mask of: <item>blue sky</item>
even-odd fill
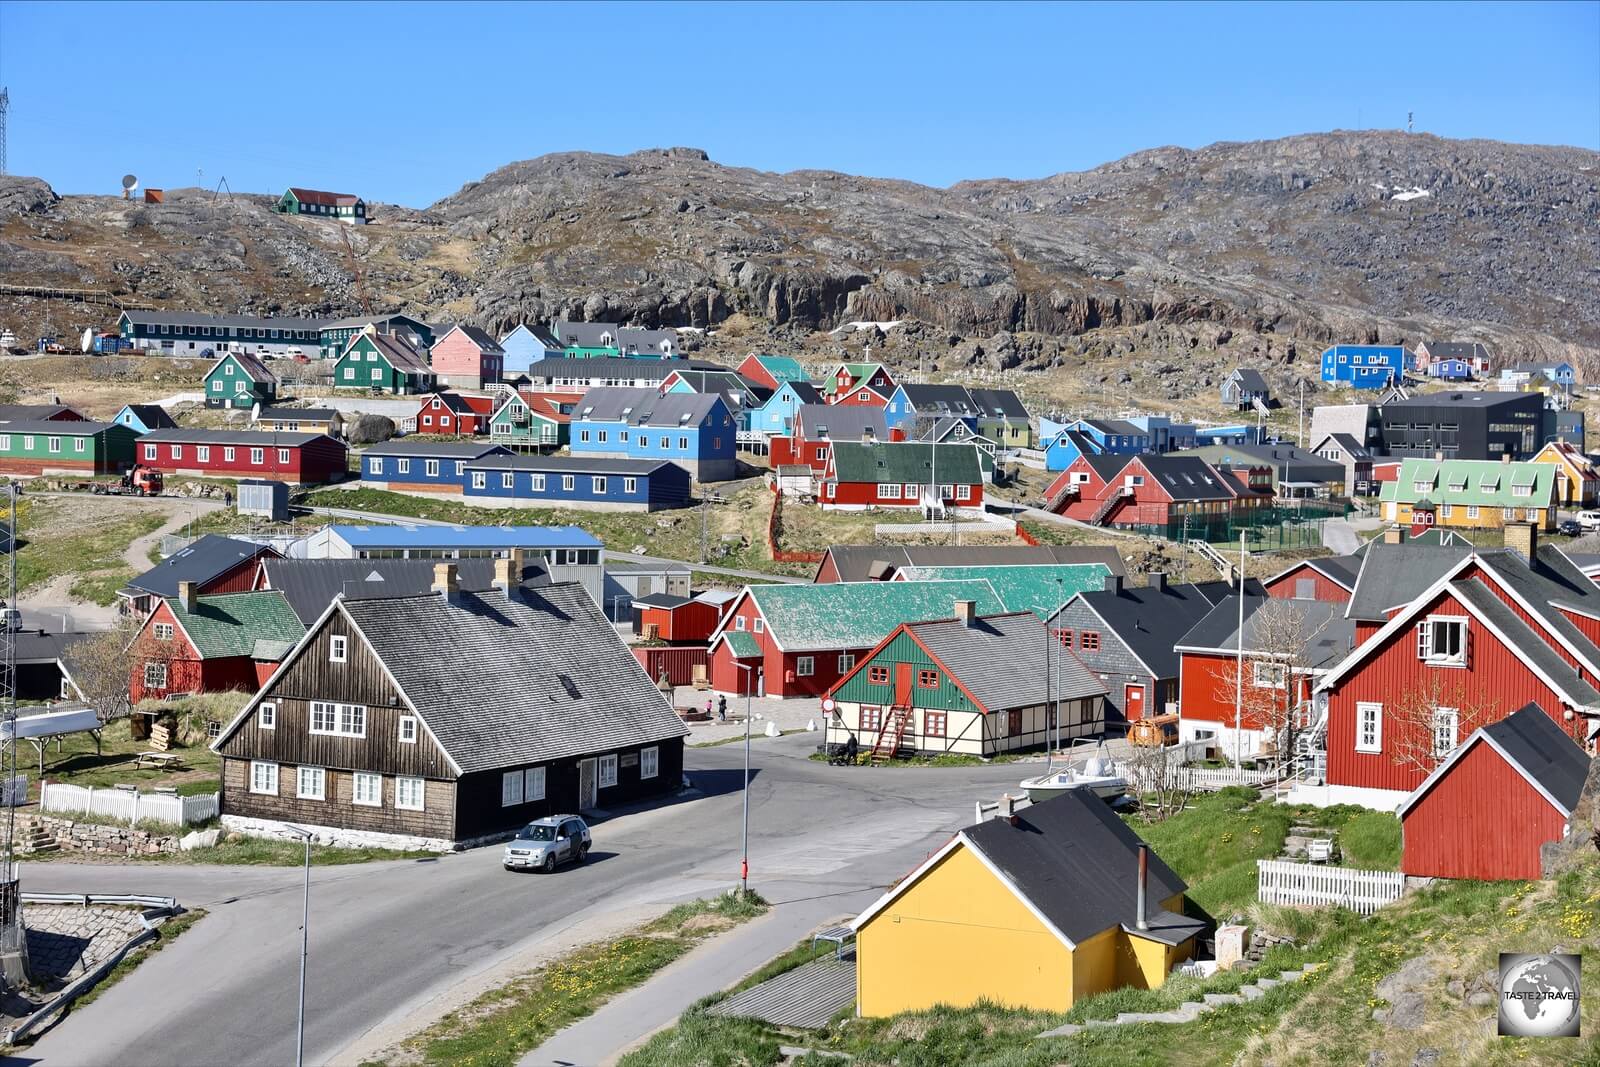
[[[50,4],[0,0],[0,83],[11,90],[9,172],[43,176],[61,192],[114,192],[124,171],[165,188],[226,179],[234,190],[277,191],[290,184],[357,192],[369,198],[421,207],[508,162],[568,149],[613,152],[691,144],[723,163],[781,171],[813,167],[945,185],[968,177],[1031,177],[1091,167],[1148,147],[1269,138],[1336,128],[1401,128],[1414,110],[1418,129],[1442,135],[1600,148],[1600,4],[1008,6],[906,5],[181,4]]]

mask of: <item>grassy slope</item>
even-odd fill
[[[104,605],[113,602],[115,591],[133,574],[121,557],[131,542],[166,523],[167,513],[130,508],[127,501],[86,499],[80,500],[24,498],[17,509],[23,544],[17,555],[18,589],[24,591],[38,587],[62,575],[74,575],[71,595]]]

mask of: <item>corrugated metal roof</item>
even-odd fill
[[[749,590],[776,641],[787,652],[872,647],[902,623],[952,618],[957,600],[974,600],[978,614],[1000,614],[1007,609],[988,581],[965,581],[836,583],[816,585],[754,585]]]
[[[979,617],[970,626],[956,619],[911,624],[908,628],[944,666],[956,681],[990,713],[1042,705],[1051,700],[1070,700],[1104,695],[1109,690],[1077,658],[1059,646],[1051,649],[1042,620],[1030,611]]]
[[[708,1014],[732,1018],[753,1018],[775,1026],[814,1029],[826,1026],[833,1017],[856,1001],[856,956],[852,947],[838,959],[832,955],[809,962],[725,999],[707,1009]]]
[[[970,444],[933,444],[922,442],[856,442],[836,441],[833,446],[832,470],[834,478],[840,483],[884,483],[931,484],[935,477],[942,484],[980,484],[984,479],[977,447]]]

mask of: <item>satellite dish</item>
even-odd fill
[[[92,351],[94,339],[94,331],[92,327],[84,330],[81,339],[81,351],[86,354]]]
[[[132,174],[125,174],[121,180],[121,187],[126,191],[131,191],[138,186],[138,180],[136,176]]]

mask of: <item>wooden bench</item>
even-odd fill
[[[182,769],[184,764],[181,756],[175,753],[157,752],[141,752],[135,758],[135,769],[150,766],[165,769]]]

